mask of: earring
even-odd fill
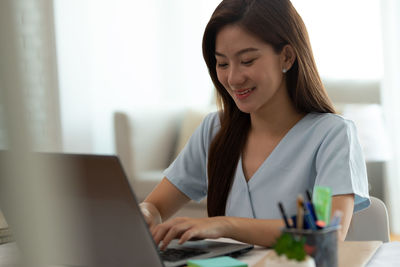
[[[283,73],[286,73],[287,71],[286,67],[285,69],[284,67],[282,70]]]

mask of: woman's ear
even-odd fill
[[[296,56],[295,52],[293,48],[290,44],[288,44],[284,46],[281,52],[281,59],[282,69],[285,69],[285,72],[289,70],[292,66],[296,58]]]

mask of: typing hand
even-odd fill
[[[139,206],[146,222],[151,230],[157,225],[161,223],[161,217],[159,212],[155,206],[151,203],[145,202],[143,202],[139,204]]]
[[[181,244],[191,239],[219,238],[226,235],[230,227],[227,217],[196,218],[178,217],[180,218],[171,219],[163,223],[158,225],[152,229],[152,233],[154,240],[157,245],[162,241],[161,250],[164,250],[173,239],[178,238],[180,239],[179,242]]]

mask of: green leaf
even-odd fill
[[[280,255],[285,255],[289,259],[293,259],[298,261],[302,261],[306,258],[306,253],[304,249],[305,239],[304,237],[300,238],[297,240],[291,235],[287,233],[283,233],[278,239],[273,248],[279,256]]]

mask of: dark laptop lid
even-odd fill
[[[45,256],[46,263],[69,266],[163,266],[145,222],[137,205],[136,200],[117,156],[82,155],[43,153],[34,153],[33,159],[46,162],[46,166],[50,166],[48,173],[49,177],[52,182],[51,190],[47,192],[51,195],[50,199],[59,207],[50,213],[46,212],[46,218],[40,218],[42,225],[63,224],[59,227],[34,227],[34,222],[29,222],[31,232],[36,228],[42,233],[35,235],[35,239],[39,239],[42,234],[44,239],[34,245],[26,238],[33,235],[20,233],[27,232],[19,221],[15,224],[10,223],[15,230],[17,243],[22,251],[42,253],[41,249],[51,251],[50,255]],[[29,214],[29,210],[35,211],[35,203],[19,203],[27,207],[24,214],[17,216],[29,221],[33,214]],[[4,211],[6,219],[11,218],[10,222],[15,222],[12,217],[17,215],[0,202],[0,208]],[[0,159],[4,164],[4,153],[0,155]],[[7,201],[5,197],[0,197],[1,201]]]

